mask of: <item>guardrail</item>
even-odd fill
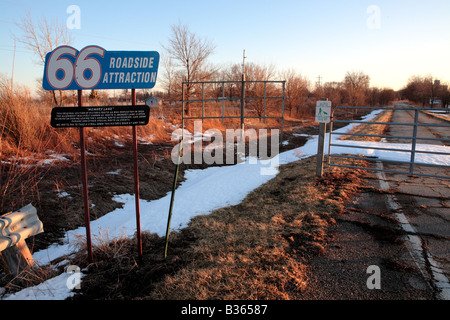
[[[417,150],[418,141],[426,140],[433,141],[450,142],[450,138],[444,138],[418,137],[418,127],[442,127],[450,129],[450,125],[444,124],[419,123],[419,113],[426,110],[441,111],[448,111],[448,109],[438,108],[419,108],[402,106],[396,107],[354,107],[338,106],[333,109],[331,119],[329,140],[328,153],[328,164],[331,166],[387,172],[412,175],[450,179],[450,176],[419,173],[415,170],[416,166],[420,166],[448,168],[448,166],[431,163],[422,163],[416,161],[416,154],[435,154],[439,155],[450,156],[448,152]],[[334,113],[339,109],[350,109],[393,110],[405,110],[414,112],[414,122],[410,123],[388,122],[357,120],[340,120],[334,119]],[[400,136],[356,133],[338,132],[333,132],[333,125],[339,123],[350,123],[372,125],[409,126],[413,128],[411,136]],[[404,139],[411,140],[411,147],[407,149],[392,148],[387,145],[371,146],[352,144],[339,143],[333,142],[333,135],[369,137],[374,137],[388,139]],[[360,157],[356,155],[331,154],[331,147],[335,147],[378,150],[409,153],[409,161],[364,157]],[[396,164],[402,164],[410,166],[408,171],[373,168],[365,168],[356,166],[333,164],[330,159],[334,157],[337,158],[344,158],[371,161],[378,161]]]
[[[15,275],[19,273],[25,268],[34,265],[34,261],[30,252],[25,242],[25,239],[43,232],[43,225],[38,217],[36,207],[35,209],[31,204],[17,211],[0,216],[0,250],[9,272]]]

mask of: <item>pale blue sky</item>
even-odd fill
[[[167,43],[171,26],[180,22],[187,25],[198,36],[212,40],[216,46],[216,50],[210,61],[217,64],[242,63],[242,50],[246,50],[247,61],[260,64],[273,64],[277,70],[293,68],[314,83],[319,75],[323,77],[323,81],[342,81],[346,71],[362,71],[369,75],[373,86],[399,89],[405,85],[410,76],[430,74],[443,81],[450,81],[450,0],[407,1],[393,0],[333,0],[313,1],[291,0],[191,0],[187,1],[175,0],[120,1],[48,0],[33,1],[27,0],[0,0],[0,73],[10,77],[12,72],[13,51],[14,43],[12,35],[21,36],[20,29],[14,24],[29,12],[36,21],[44,15],[48,20],[57,19],[65,23],[69,16],[66,11],[69,5],[77,5],[80,9],[81,28],[71,30],[74,40],[73,46],[79,50],[88,45],[98,45],[108,50],[137,50],[163,52],[162,45]],[[37,59],[18,42],[17,47],[14,80],[33,89],[42,78],[43,66],[36,63]],[[372,5],[379,8],[379,24],[370,24],[374,12],[367,12]]]

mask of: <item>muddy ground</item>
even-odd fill
[[[144,249],[144,261],[137,261],[134,245],[117,242],[111,245],[120,251],[126,249],[127,255],[118,254],[118,259],[114,260],[116,273],[109,274],[115,279],[106,276],[111,268],[109,262],[112,258],[109,250],[104,251],[102,257],[102,248],[95,252],[97,260],[94,272],[105,276],[96,278],[91,286],[84,287],[82,294],[74,299],[130,299],[143,298],[139,294],[148,295],[149,289],[169,274],[173,274],[188,264],[185,253],[186,249],[198,240],[198,236],[189,229],[171,237],[171,258],[162,262],[161,249],[164,240],[152,234],[143,233]],[[66,231],[84,226],[81,172],[78,159],[69,162],[59,163],[45,170],[45,176],[39,182],[37,191],[26,198],[37,207],[40,218],[44,225],[45,233],[26,240],[31,250],[37,251],[59,241]],[[122,205],[111,200],[114,195],[129,193],[134,194],[134,184],[131,145],[122,146],[112,143],[102,145],[93,144],[86,146],[90,154],[87,159],[90,208],[90,219],[94,220]],[[139,144],[138,149],[139,154],[140,198],[147,200],[157,199],[171,192],[175,167],[169,155],[175,143],[168,141],[151,144]],[[298,121],[285,124],[285,130],[283,140],[288,142],[281,145],[280,152],[302,146],[307,139],[306,135],[318,134],[318,129],[313,122]],[[185,169],[203,168],[207,165],[181,165],[178,183],[182,183]],[[311,253],[319,254],[324,250],[325,242],[309,247],[307,255]],[[292,237],[293,245],[303,247],[308,240]],[[274,189],[271,195],[277,203],[286,197]],[[298,298],[318,298],[308,295],[306,290],[299,296],[298,291],[294,296]],[[77,264],[84,265],[86,258],[82,249]],[[2,285],[12,280],[9,276],[3,276]],[[139,271],[141,263],[152,267]],[[295,179],[287,178],[289,184],[295,183]],[[320,239],[326,242],[333,238]],[[283,300],[283,295],[275,297]],[[290,241],[291,237],[285,236]]]
[[[30,203],[37,208],[39,218],[43,223],[45,232],[26,240],[32,252],[43,249],[54,243],[58,243],[67,231],[84,225],[83,192],[82,187],[80,158],[78,154],[73,155],[64,155],[68,161],[59,161],[48,165],[36,166],[27,160],[26,166],[31,163],[32,167],[28,170],[23,169],[17,172],[14,191],[4,197],[4,206],[0,214],[14,211]],[[86,146],[87,154],[88,185],[90,208],[90,220],[94,220],[123,205],[112,200],[115,195],[126,194],[134,194],[134,168],[131,142],[124,144],[118,144],[112,140],[94,141],[88,140]],[[141,199],[150,200],[161,198],[172,190],[175,166],[171,159],[171,152],[176,143],[171,141],[168,134],[167,140],[148,144],[138,143],[138,156],[140,195]],[[306,122],[302,121],[296,122],[285,122],[284,140],[290,143],[280,146],[280,152],[303,145],[307,138],[303,136],[294,136],[293,133],[310,134],[317,134],[317,127],[310,121]],[[177,179],[178,185],[184,180],[184,170],[206,168],[206,164],[182,164]],[[4,182],[8,177],[8,170],[14,171],[3,164],[1,173]]]

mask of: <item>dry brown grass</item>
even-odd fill
[[[299,297],[303,288],[307,285],[306,264],[307,257],[323,253],[326,249],[327,229],[334,221],[334,216],[343,210],[343,203],[355,192],[360,181],[359,172],[337,169],[327,172],[322,180],[314,177],[315,157],[282,167],[279,175],[268,183],[254,191],[239,205],[218,210],[210,215],[195,217],[189,226],[190,231],[200,239],[191,248],[192,262],[175,274],[166,276],[165,280],[159,283],[148,298],[157,299],[294,299]]]
[[[329,224],[334,222],[333,215],[340,212],[342,203],[335,199],[345,193],[345,186],[337,193],[314,178],[313,173],[314,159],[310,158],[301,162],[285,166],[277,177],[253,192],[239,205],[219,210],[210,215],[195,218],[190,226],[201,240],[193,250],[196,258],[190,267],[184,269],[175,276],[169,276],[154,295],[167,299],[291,299],[293,293],[301,291],[307,282],[303,257],[323,252],[326,238],[326,229]]]
[[[0,282],[1,286],[5,291],[5,293],[16,292],[28,287],[33,287],[38,285],[43,282],[56,276],[59,274],[58,270],[49,266],[39,266],[35,265],[27,268],[21,271],[18,275],[14,276],[9,273],[0,273]]]
[[[83,295],[76,298],[85,299],[159,299],[170,300],[243,299],[247,300],[268,299],[288,300],[301,299],[303,290],[308,283],[308,258],[325,253],[328,227],[335,222],[334,218],[343,211],[344,205],[358,189],[361,184],[361,174],[359,170],[334,169],[327,171],[322,179],[314,177],[315,157],[283,166],[277,177],[249,194],[241,204],[217,210],[211,214],[194,218],[186,229],[171,234],[168,260],[162,260],[163,239],[155,235],[143,234],[144,262],[136,263],[135,239],[121,241],[95,250],[96,262],[90,266],[88,275],[83,278]],[[105,253],[106,248],[110,248],[114,253]]]

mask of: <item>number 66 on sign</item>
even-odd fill
[[[98,46],[88,46],[79,51],[72,47],[68,46],[61,46],[46,55],[43,82],[43,88],[46,90],[75,90],[98,89],[150,89],[154,87],[156,82],[159,63],[159,53],[155,51],[108,51]]]

